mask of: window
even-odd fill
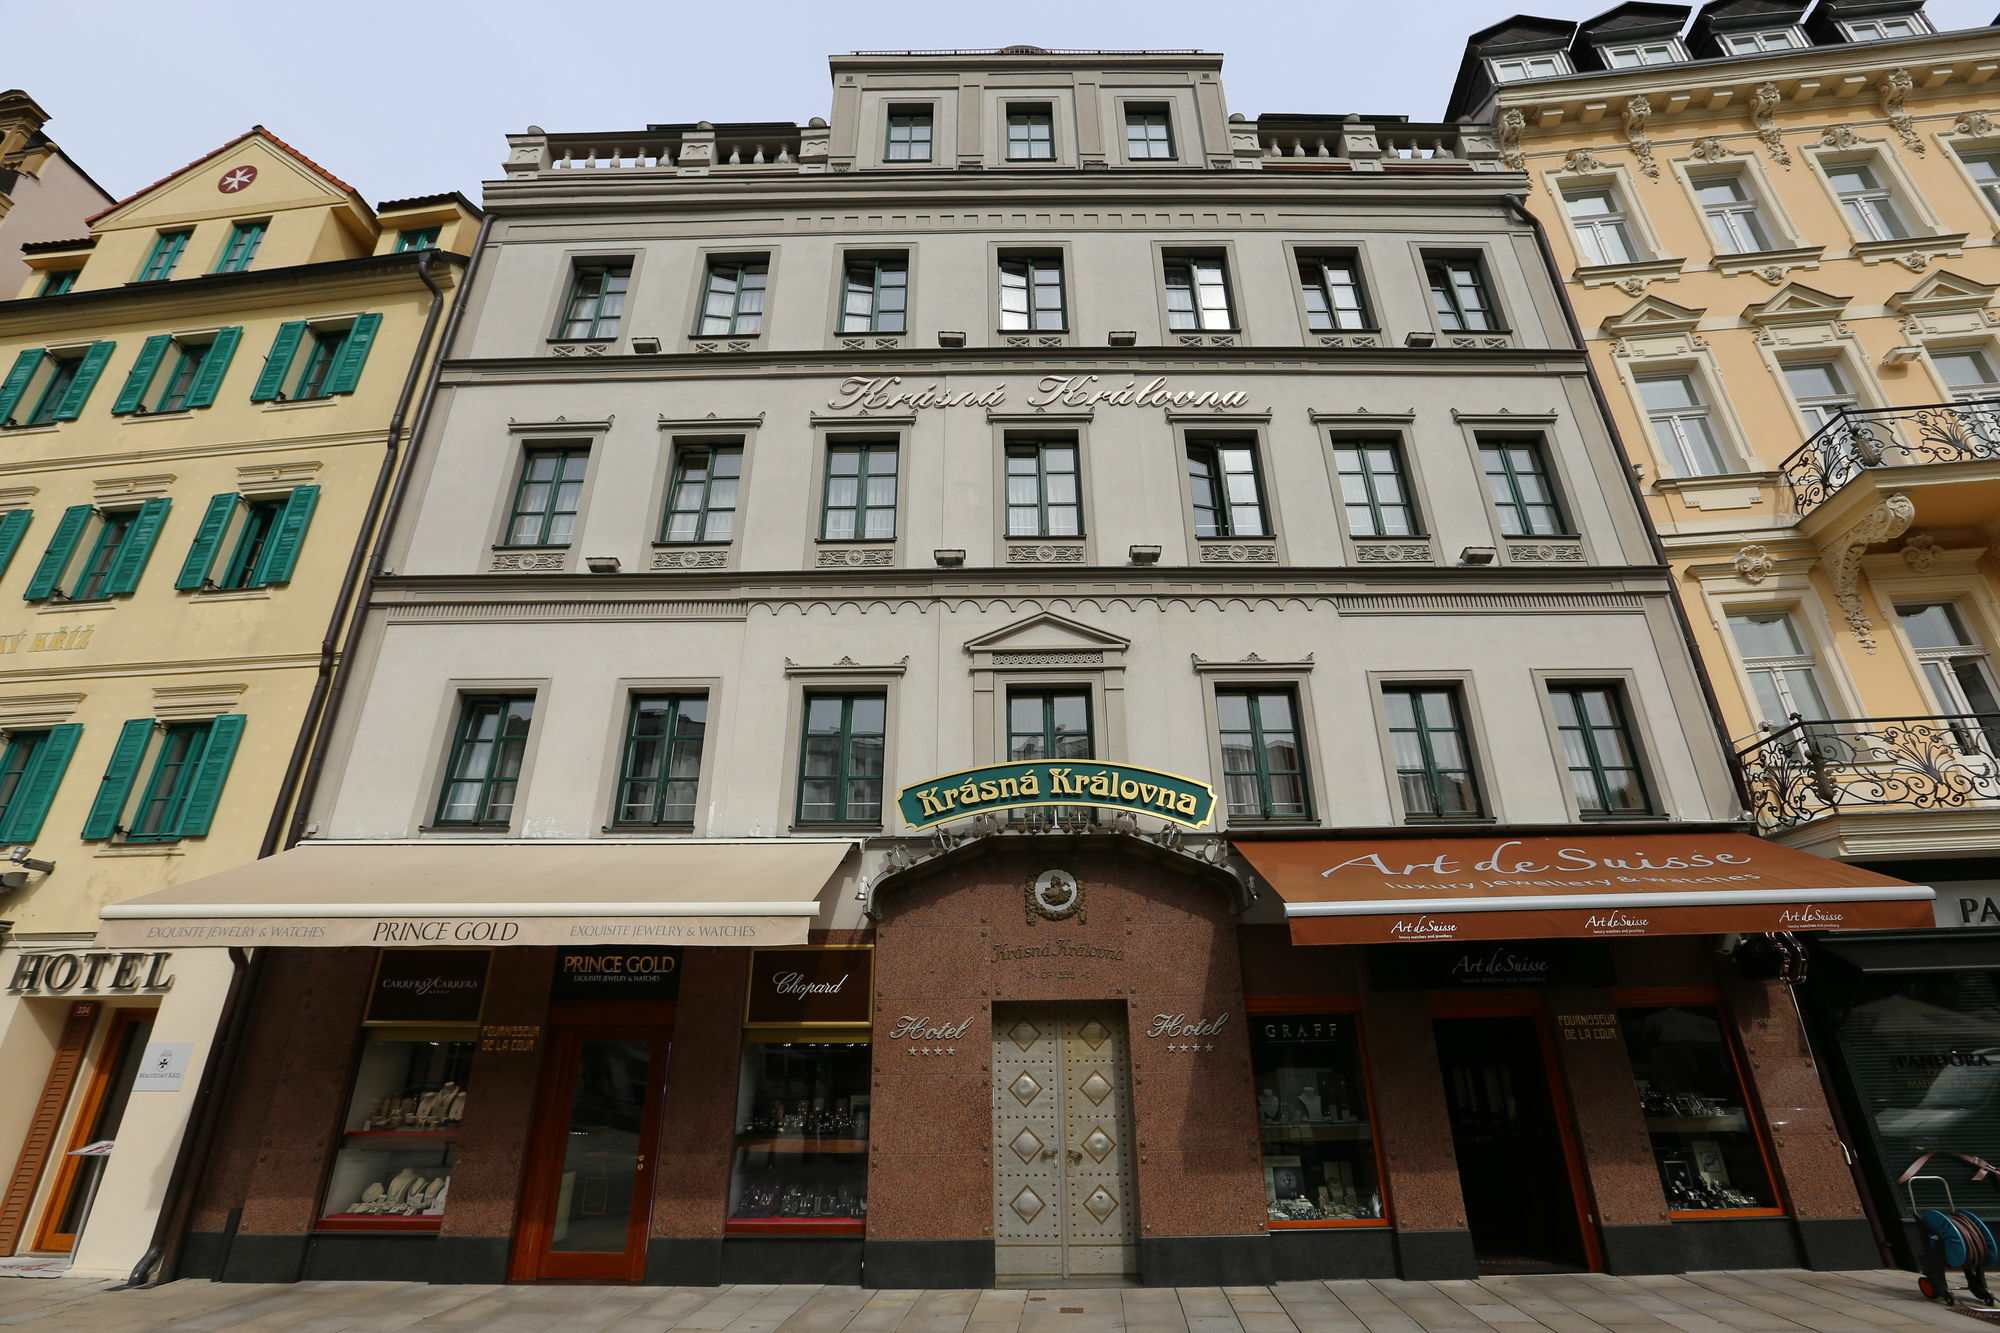
[[[1563,198],[1584,264],[1593,265],[1632,263],[1636,257],[1626,217],[1612,191],[1604,188],[1564,190]]]
[[[24,423],[30,427],[51,424],[58,420],[61,409],[78,374],[83,357],[50,354],[48,358],[49,372],[43,381],[40,392]]]
[[[1047,104],[1010,104],[1007,109],[1007,160],[1050,160],[1054,159],[1052,110]]]
[[[1756,202],[1750,195],[1742,178],[1735,172],[1690,177],[1690,183],[1718,251],[1726,253],[1750,253],[1772,248],[1770,229],[1766,225]]]
[[[54,269],[45,271],[41,285],[37,292],[37,297],[49,297],[65,294],[72,290],[81,269]]]
[[[1607,67],[1616,69],[1668,64],[1683,59],[1676,41],[1601,47]]]
[[[1488,292],[1480,262],[1475,256],[1430,258],[1426,260],[1425,268],[1435,310],[1443,328],[1451,331],[1474,330],[1494,330],[1501,327]]]
[[[1719,40],[1724,53],[1732,56],[1793,49],[1806,45],[1797,30],[1790,28],[1777,29],[1721,35]]]
[[[1617,1019],[1630,1061],[1670,1215],[1730,1210],[1773,1208],[1776,1201],[1757,1128],[1758,1112],[1745,1095],[1742,1076],[1723,1025],[1721,1010],[1714,1004],[1690,1004],[1668,1007],[1620,1008]]]
[[[1407,820],[1474,818],[1484,814],[1479,782],[1472,761],[1457,689],[1450,686],[1395,686],[1385,686],[1383,693],[1403,812]]]
[[[501,545],[506,546],[567,546],[571,540],[590,450],[583,447],[531,448],[525,453],[509,522]]]
[[[2000,375],[1996,375],[1991,357],[1983,350],[1971,348],[1932,351],[1931,359],[1939,374],[1949,387],[1953,398],[1962,401],[1986,400],[2000,395]]]
[[[740,485],[743,449],[738,445],[682,445],[676,450],[674,472],[669,490],[668,511],[662,540],[669,542],[726,542],[732,540]]]
[[[155,413],[169,413],[183,410],[188,407],[191,394],[204,361],[210,351],[210,344],[177,344],[177,353],[174,366],[151,410]]]
[[[435,821],[439,825],[506,826],[511,820],[535,704],[532,694],[481,694],[463,696]]]
[[[1373,329],[1374,325],[1366,300],[1356,259],[1352,255],[1301,256],[1298,261],[1301,289],[1307,311],[1309,327],[1316,331]]]
[[[777,1040],[777,1032],[746,1029],[742,1053],[726,1230],[738,1234],[863,1235],[867,1213],[870,1101],[877,1089],[866,1025],[857,1029],[828,1026],[813,1030],[814,1041]],[[632,1114],[636,1123],[644,1085],[636,1088]],[[863,1040],[826,1040],[857,1035]]]
[[[842,443],[829,446],[820,536],[824,540],[893,540],[895,536],[898,483],[898,448],[894,442],[878,443]]]
[[[140,282],[162,281],[170,278],[192,234],[191,230],[160,231],[156,236],[136,280]]]
[[[570,290],[557,336],[562,339],[608,339],[616,337],[630,283],[631,267],[629,262],[577,264],[572,276]]]
[[[1400,446],[1396,441],[1337,441],[1333,450],[1341,499],[1347,516],[1349,533],[1355,537],[1398,537],[1420,535],[1421,527],[1411,498]]]
[[[305,360],[289,397],[293,401],[308,401],[329,396],[332,370],[346,343],[349,331],[328,329],[312,331]]]
[[[1850,42],[1861,42],[1923,35],[1930,31],[1928,24],[1919,16],[1909,15],[1871,19],[1842,21],[1839,25]]]
[[[1566,58],[1558,54],[1508,59],[1496,59],[1488,61],[1494,81],[1503,83],[1561,75],[1569,72]]]
[[[0,755],[0,837],[13,844],[33,842],[39,835],[83,729],[78,724],[61,724],[41,730],[19,730],[8,733],[5,753]]]
[[[1248,437],[1224,437],[1187,442],[1187,466],[1197,537],[1261,537],[1270,535],[1254,440]]]
[[[1585,817],[1650,812],[1651,801],[1633,742],[1620,691],[1616,686],[1593,684],[1552,684],[1548,688],[1573,795],[1580,813]]]
[[[261,244],[268,226],[268,220],[239,221],[232,226],[229,238],[215,268],[215,273],[234,273],[248,270]]]
[[[1729,471],[1717,442],[1709,410],[1692,377],[1687,374],[1640,376],[1636,380],[1661,457],[1677,476],[1718,475]]]
[[[1063,261],[1061,255],[1003,257],[999,264],[1000,328],[1004,330],[1063,330],[1067,328],[1066,302]]]
[[[1016,763],[1045,760],[1088,760],[1094,757],[1090,696],[1088,690],[1010,690],[1008,696],[1008,761]]]
[[[1273,1230],[1382,1218],[1383,1206],[1357,1016],[1351,1013],[1253,1014],[1250,1034],[1268,1218]]]
[[[632,696],[625,736],[615,823],[627,825],[659,825],[691,827],[695,821],[697,789],[706,729],[708,699],[704,693],[640,694]]]
[[[767,261],[711,260],[707,270],[699,331],[702,336],[748,336],[760,333],[768,273]]]
[[[885,160],[929,162],[933,156],[933,111],[929,105],[893,105],[888,108],[887,131],[884,154]]]
[[[1226,266],[1222,256],[1166,258],[1163,265],[1170,328],[1178,330],[1233,330],[1236,326]]]
[[[1229,816],[1233,820],[1278,819],[1306,819],[1310,814],[1305,757],[1295,695],[1290,689],[1240,689],[1218,689],[1216,702],[1223,775]]]
[[[1826,174],[1851,225],[1867,240],[1905,239],[1911,235],[1891,191],[1880,183],[1875,169],[1867,163],[1854,162],[1827,165]]]
[[[254,500],[245,505],[236,540],[218,581],[220,589],[240,589],[252,586],[263,552],[286,502],[281,500]]]
[[[288,321],[280,326],[249,398],[253,403],[278,400],[309,401],[355,391],[382,319],[380,313],[359,314],[345,327],[303,320]],[[302,364],[298,354],[301,347],[306,348]]]
[[[292,578],[320,492],[319,486],[300,486],[283,495],[248,497],[230,491],[212,497],[174,586],[183,590],[235,590],[288,582]]]
[[[133,509],[104,511],[87,504],[66,509],[25,591],[26,600],[95,600],[134,593],[171,507],[170,499],[154,498]],[[87,551],[80,565],[76,561],[78,551]]]
[[[1960,154],[1961,160],[1979,192],[1989,207],[2000,210],[2000,152],[1969,152]],[[53,279],[56,275],[52,273],[48,278]],[[42,294],[52,294],[45,290]]]
[[[209,834],[247,720],[243,714],[227,714],[196,722],[163,723],[151,717],[128,720],[121,730],[80,836],[86,840],[103,840],[123,832],[127,841],[164,842]],[[136,805],[131,797],[150,756],[151,765]]]
[[[1542,442],[1531,439],[1481,441],[1480,454],[1490,496],[1498,512],[1502,533],[1507,536],[1542,536],[1566,532],[1568,526],[1550,480]]]
[[[1169,110],[1165,105],[1128,104],[1125,109],[1125,120],[1128,157],[1133,160],[1171,160],[1176,157]]]
[[[169,413],[210,406],[214,401],[242,335],[241,327],[221,328],[205,341],[184,341],[165,334],[147,337],[110,411],[115,415],[139,413]],[[162,366],[168,367],[164,382],[159,378]]]
[[[77,578],[65,595],[73,601],[92,601],[107,597],[111,571],[132,530],[137,514],[137,510],[119,510],[101,513],[95,540]]]
[[[399,253],[437,248],[441,237],[441,225],[421,228],[399,230],[394,251]]]
[[[1837,364],[1829,360],[1799,363],[1785,363],[1782,368],[1786,384],[1810,432],[1817,433],[1843,410],[1855,407],[1859,400],[1846,384]]]
[[[1807,721],[1823,720],[1830,714],[1817,678],[1815,661],[1798,633],[1790,614],[1782,610],[1732,613],[1726,619],[1760,714],[1759,722],[1777,727],[1787,726],[1794,715]]]
[[[879,823],[881,817],[886,711],[886,696],[879,694],[812,694],[806,697],[797,818],[802,823]]]
[[[1010,438],[1005,446],[1006,532],[1009,537],[1072,537],[1080,535],[1080,487],[1078,449],[1074,439],[1044,439]]]
[[[1924,678],[1938,707],[1951,714],[2000,715],[2000,694],[1985,649],[1976,642],[1959,607],[1948,600],[1897,606],[1897,613],[1903,629],[1916,652]]]
[[[172,724],[164,728],[151,770],[126,833],[127,842],[149,842],[177,840],[181,814],[191,792],[193,775],[197,770],[208,736],[208,722]]]
[[[839,330],[844,333],[903,333],[906,329],[908,286],[907,256],[876,258],[848,258],[845,267],[844,291]]]

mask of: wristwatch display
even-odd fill
[[[820,1234],[862,1230],[866,1213],[866,1156],[870,1099],[870,1046],[866,1043],[752,1043],[744,1047],[737,1117],[736,1148],[729,1213],[731,1231]]]
[[[1377,1161],[1362,1070],[1356,1017],[1350,1014],[1253,1014],[1251,1042],[1268,1217],[1274,1228],[1378,1221],[1383,1216]]]
[[[392,1028],[372,1031],[360,1059],[335,1162],[329,1177],[318,1227],[333,1230],[430,1230],[440,1227],[447,1199],[458,1129],[467,1108],[469,1072],[474,1045],[472,1041],[403,1039]]]
[[[1774,1199],[1764,1153],[1744,1095],[1742,1080],[1716,1005],[1688,1005],[1620,1009],[1619,1021],[1637,1082],[1637,1092],[1669,1210],[1678,1214],[1774,1209]]]

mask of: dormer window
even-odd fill
[[[1769,52],[1804,48],[1809,44],[1800,30],[1794,27],[1724,34],[1718,37],[1724,54],[1734,56],[1751,55]]]
[[[1915,13],[1868,19],[1843,20],[1838,25],[1849,42],[1865,42],[1926,35],[1931,29],[1923,16]]]
[[[1665,41],[1600,47],[1600,51],[1607,67],[1615,69],[1662,65],[1681,62],[1686,58],[1678,40],[1670,39]]]
[[[39,298],[63,295],[72,290],[81,269],[50,269],[44,273],[42,284],[36,294]]]
[[[1562,75],[1571,72],[1566,56],[1560,53],[1488,60],[1495,82],[1504,83]]]

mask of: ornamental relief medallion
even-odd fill
[[[1007,548],[1007,560],[1008,564],[1057,563],[1083,563],[1085,559],[1085,548],[1080,545],[1014,545]]]
[[[566,552],[504,553],[493,553],[489,566],[489,572],[562,572],[566,567]]]
[[[1274,545],[1227,544],[1223,545],[1203,545],[1200,549],[1200,562],[1205,563],[1276,563],[1277,551]]]

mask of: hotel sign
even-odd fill
[[[902,789],[897,802],[904,821],[914,828],[924,828],[953,819],[995,810],[1048,805],[1064,805],[1118,808],[1192,827],[1206,823],[1211,817],[1215,794],[1207,784],[1163,772],[1124,764],[1063,761],[1036,761],[992,765],[937,777]]]
[[[1135,380],[1107,384],[1100,375],[1052,375],[1043,377],[1023,401],[1028,409],[1088,409],[1100,406],[1174,409],[1246,410],[1249,396],[1241,390],[1169,389],[1165,377],[1157,376],[1142,384]],[[1008,389],[1003,385],[953,390],[935,382],[907,388],[902,376],[856,376],[845,379],[827,403],[829,410],[895,411],[900,409],[997,408],[1008,404]]]

